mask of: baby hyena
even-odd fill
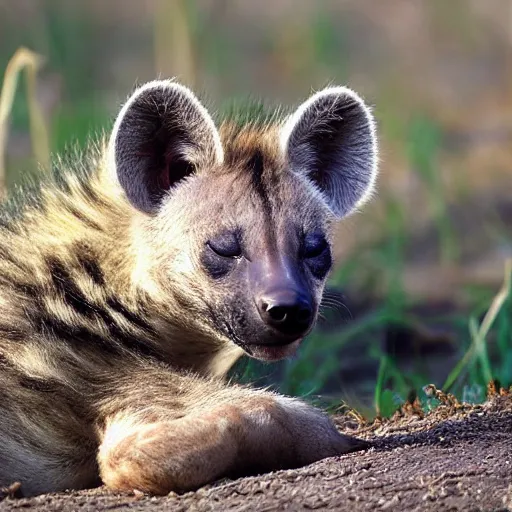
[[[228,370],[242,353],[264,360],[277,360],[293,354],[316,320],[325,280],[331,266],[330,225],[362,205],[372,191],[377,171],[377,146],[373,117],[359,96],[345,87],[331,87],[315,94],[287,118],[225,119],[218,127],[191,91],[173,81],[154,81],[137,89],[120,111],[108,142],[72,171],[59,162],[60,172],[2,212],[0,237],[0,486],[19,480],[25,495],[105,484],[111,488],[159,493],[189,490],[223,477],[294,467],[361,448],[363,442],[340,434],[325,414],[299,400],[223,382]]]

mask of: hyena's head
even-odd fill
[[[136,210],[133,247],[137,263],[132,276],[139,284],[168,299],[169,315],[179,316],[191,328],[222,341],[235,343],[255,357],[271,360],[291,355],[315,323],[326,278],[332,266],[330,232],[332,221],[346,216],[363,204],[372,191],[377,171],[377,146],[372,115],[359,96],[351,90],[341,87],[329,88],[317,93],[299,107],[295,113],[282,121],[261,124],[224,121],[218,130],[207,111],[187,88],[171,81],[156,81],[145,85],[135,92],[119,114],[111,138],[109,153],[110,165],[126,196]]]

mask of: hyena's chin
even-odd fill
[[[243,333],[239,331],[239,336],[232,337],[233,333],[238,331],[234,328],[230,329],[230,340],[241,348],[252,358],[264,361],[276,361],[290,357],[295,355],[301,343],[311,332],[314,328],[316,324],[318,312],[316,306],[312,318],[309,319],[308,324],[304,329],[304,325],[289,325],[287,330],[283,332],[257,321],[252,324],[252,328],[247,330]]]
[[[296,352],[301,343],[302,338],[285,345],[251,345],[244,350],[252,357],[259,360],[271,362],[281,360],[293,356]]]
[[[314,323],[303,332],[292,334],[285,334],[277,332],[264,326],[259,326],[256,332],[249,332],[240,338],[235,339],[231,338],[231,340],[246,352],[251,357],[259,360],[268,361],[276,361],[293,356],[297,351],[302,341],[313,329]]]

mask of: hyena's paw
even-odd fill
[[[241,475],[302,466],[326,457],[334,456],[364,448],[366,443],[357,439],[339,434],[330,420],[320,411],[297,400],[262,392],[229,393],[215,404],[200,408],[177,420],[163,420],[147,423],[126,415],[112,419],[106,428],[98,459],[102,479],[107,486],[121,490],[139,490],[156,494],[165,494],[171,491],[183,491],[192,490],[222,477]]]
[[[247,444],[247,450],[243,450],[251,460],[246,461],[247,466],[269,470],[273,469],[299,467],[322,459],[368,448],[369,444],[365,441],[349,436],[340,434],[328,416],[318,409],[308,405],[299,400],[277,395],[265,407],[246,412],[245,417],[249,423],[246,427]]]
[[[202,417],[192,416],[170,421],[159,421],[147,424],[132,421],[129,417],[117,418],[108,425],[98,456],[101,479],[109,488],[129,491],[134,489],[154,494],[166,494],[171,491],[184,491],[193,490],[220,477],[224,476],[235,463],[237,443],[233,431],[235,423],[227,419],[223,421],[213,421],[207,414]]]

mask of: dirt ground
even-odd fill
[[[5,489],[0,511],[20,509],[50,511],[145,510],[202,511],[223,511],[334,510],[355,512],[364,510],[501,511],[512,510],[512,395],[495,396],[482,406],[464,406],[445,397],[442,405],[426,416],[414,405],[409,405],[391,420],[374,422],[371,426],[358,426],[356,432],[361,437],[371,440],[373,445],[368,451],[324,460],[300,469],[284,471],[232,481],[224,481],[181,496],[151,497],[138,494],[113,494],[102,488],[86,491],[46,495],[30,499],[16,498],[16,488],[9,494]],[[346,415],[336,418],[342,431],[354,433],[355,420]]]

